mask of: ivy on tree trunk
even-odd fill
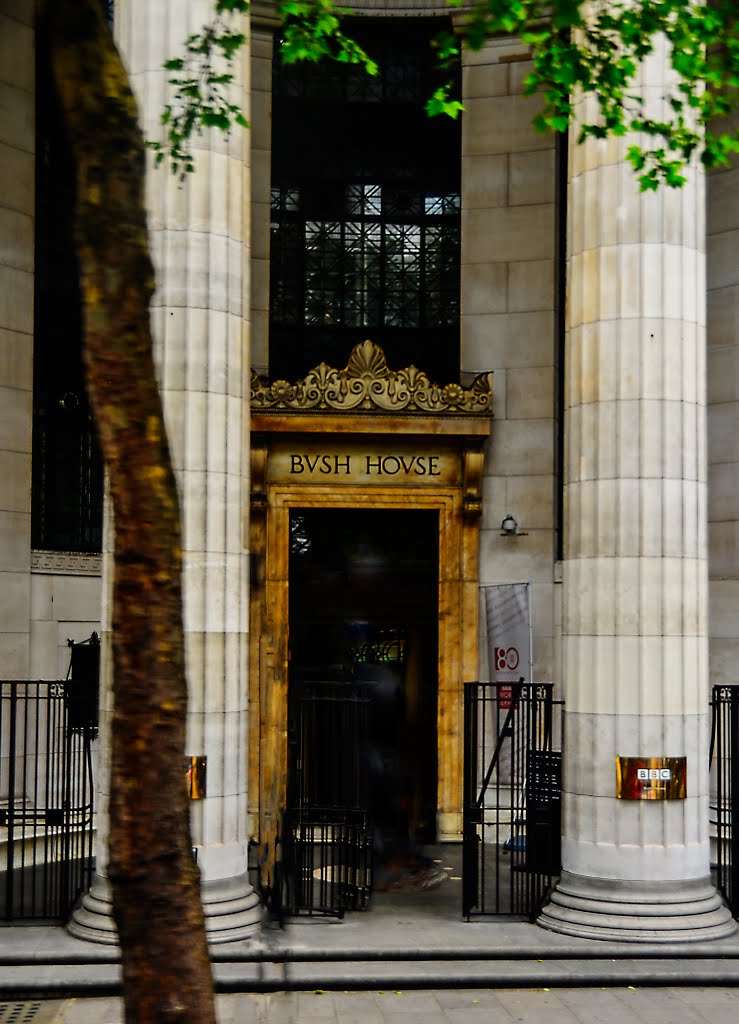
[[[145,148],[127,75],[112,39],[99,0],[43,0],[41,13],[48,36],[53,71],[77,173],[76,234],[84,318],[84,355],[88,390],[107,471],[115,524],[112,641],[114,707],[112,733],[109,872],[122,957],[126,1022],[130,1023],[215,1022],[213,986],[200,897],[198,870],[193,860],[183,760],[187,702],[182,621],[180,511],[153,360],[149,305],[154,288],[144,204]]]

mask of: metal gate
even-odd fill
[[[362,687],[352,683],[327,681],[295,684],[291,696],[289,735],[290,772],[288,786],[288,805],[283,817],[281,909],[290,914],[343,916],[345,911],[367,908],[371,891],[372,851],[373,835],[369,820],[367,770],[369,697]]]
[[[96,733],[97,678],[93,698],[87,672],[83,671],[65,681],[5,681],[0,684],[0,919],[66,919],[79,895],[90,888],[93,864],[93,781],[91,743]]]
[[[739,767],[739,685],[715,685],[713,689],[711,704],[712,708],[712,724],[710,754],[710,763],[712,783],[711,821],[715,828],[715,858],[716,884],[734,916],[739,916],[739,850],[737,846],[739,830],[734,827],[739,818],[739,780],[735,777]]]
[[[506,915],[534,919],[560,871],[560,805],[563,702],[553,699],[553,684],[527,684],[522,681],[511,684],[479,682],[465,684],[464,715],[463,916]]]

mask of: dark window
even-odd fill
[[[568,133],[557,133],[555,139],[556,151],[556,225],[555,284],[556,350],[556,418],[555,505],[555,558],[561,561],[564,556],[564,474],[565,444],[564,429],[566,341],[566,312],[565,308],[566,286],[567,230],[568,139]]]
[[[93,552],[101,550],[103,470],[86,395],[81,352],[82,321],[77,262],[73,242],[74,169],[51,79],[42,22],[38,31],[37,94],[36,232],[32,492],[32,544],[37,549]]]
[[[343,367],[354,345],[368,337],[383,347],[392,368],[415,364],[444,381],[459,374],[460,125],[448,118],[428,118],[423,107],[439,79],[430,42],[440,26],[438,20],[360,24],[350,29],[378,62],[381,74],[374,78],[357,69],[335,64],[284,66],[274,60],[273,113],[270,335],[270,377],[297,378],[322,361]]]

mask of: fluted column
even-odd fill
[[[566,358],[565,560],[563,570],[563,671],[567,711],[563,796],[563,875],[540,924],[569,934],[634,941],[676,941],[717,938],[732,932],[735,926],[710,883],[708,820],[708,750],[704,178],[694,167],[684,188],[642,194],[624,155],[633,138],[572,145],[569,190],[568,327]],[[687,798],[673,801],[617,800],[615,764],[618,756],[687,757]],[[668,63],[662,50],[643,67],[641,89],[654,114],[664,101]]]
[[[182,182],[164,169],[150,173],[147,201],[157,288],[152,307],[155,353],[173,461],[179,487],[183,520],[183,586],[186,665],[189,695],[187,754],[207,757],[207,797],[191,804],[193,839],[201,872],[207,932],[211,943],[240,939],[252,933],[262,919],[258,900],[247,878],[247,834],[246,829],[248,584],[244,518],[247,492],[248,416],[249,210],[249,135],[237,127],[229,136],[210,131],[192,140],[197,171]],[[116,5],[116,31],[140,106],[145,137],[157,138],[162,130],[158,120],[167,99],[163,60],[183,52],[183,41],[214,15],[210,0],[182,4],[167,0],[124,0]],[[239,60],[232,95],[249,117],[248,45]]]

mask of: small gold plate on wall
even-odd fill
[[[206,798],[206,780],[207,758],[204,756],[185,756],[185,775],[189,798],[192,800],[200,800]]]
[[[686,798],[686,757],[626,757],[620,756],[616,758],[617,798],[628,800],[674,800]]]

